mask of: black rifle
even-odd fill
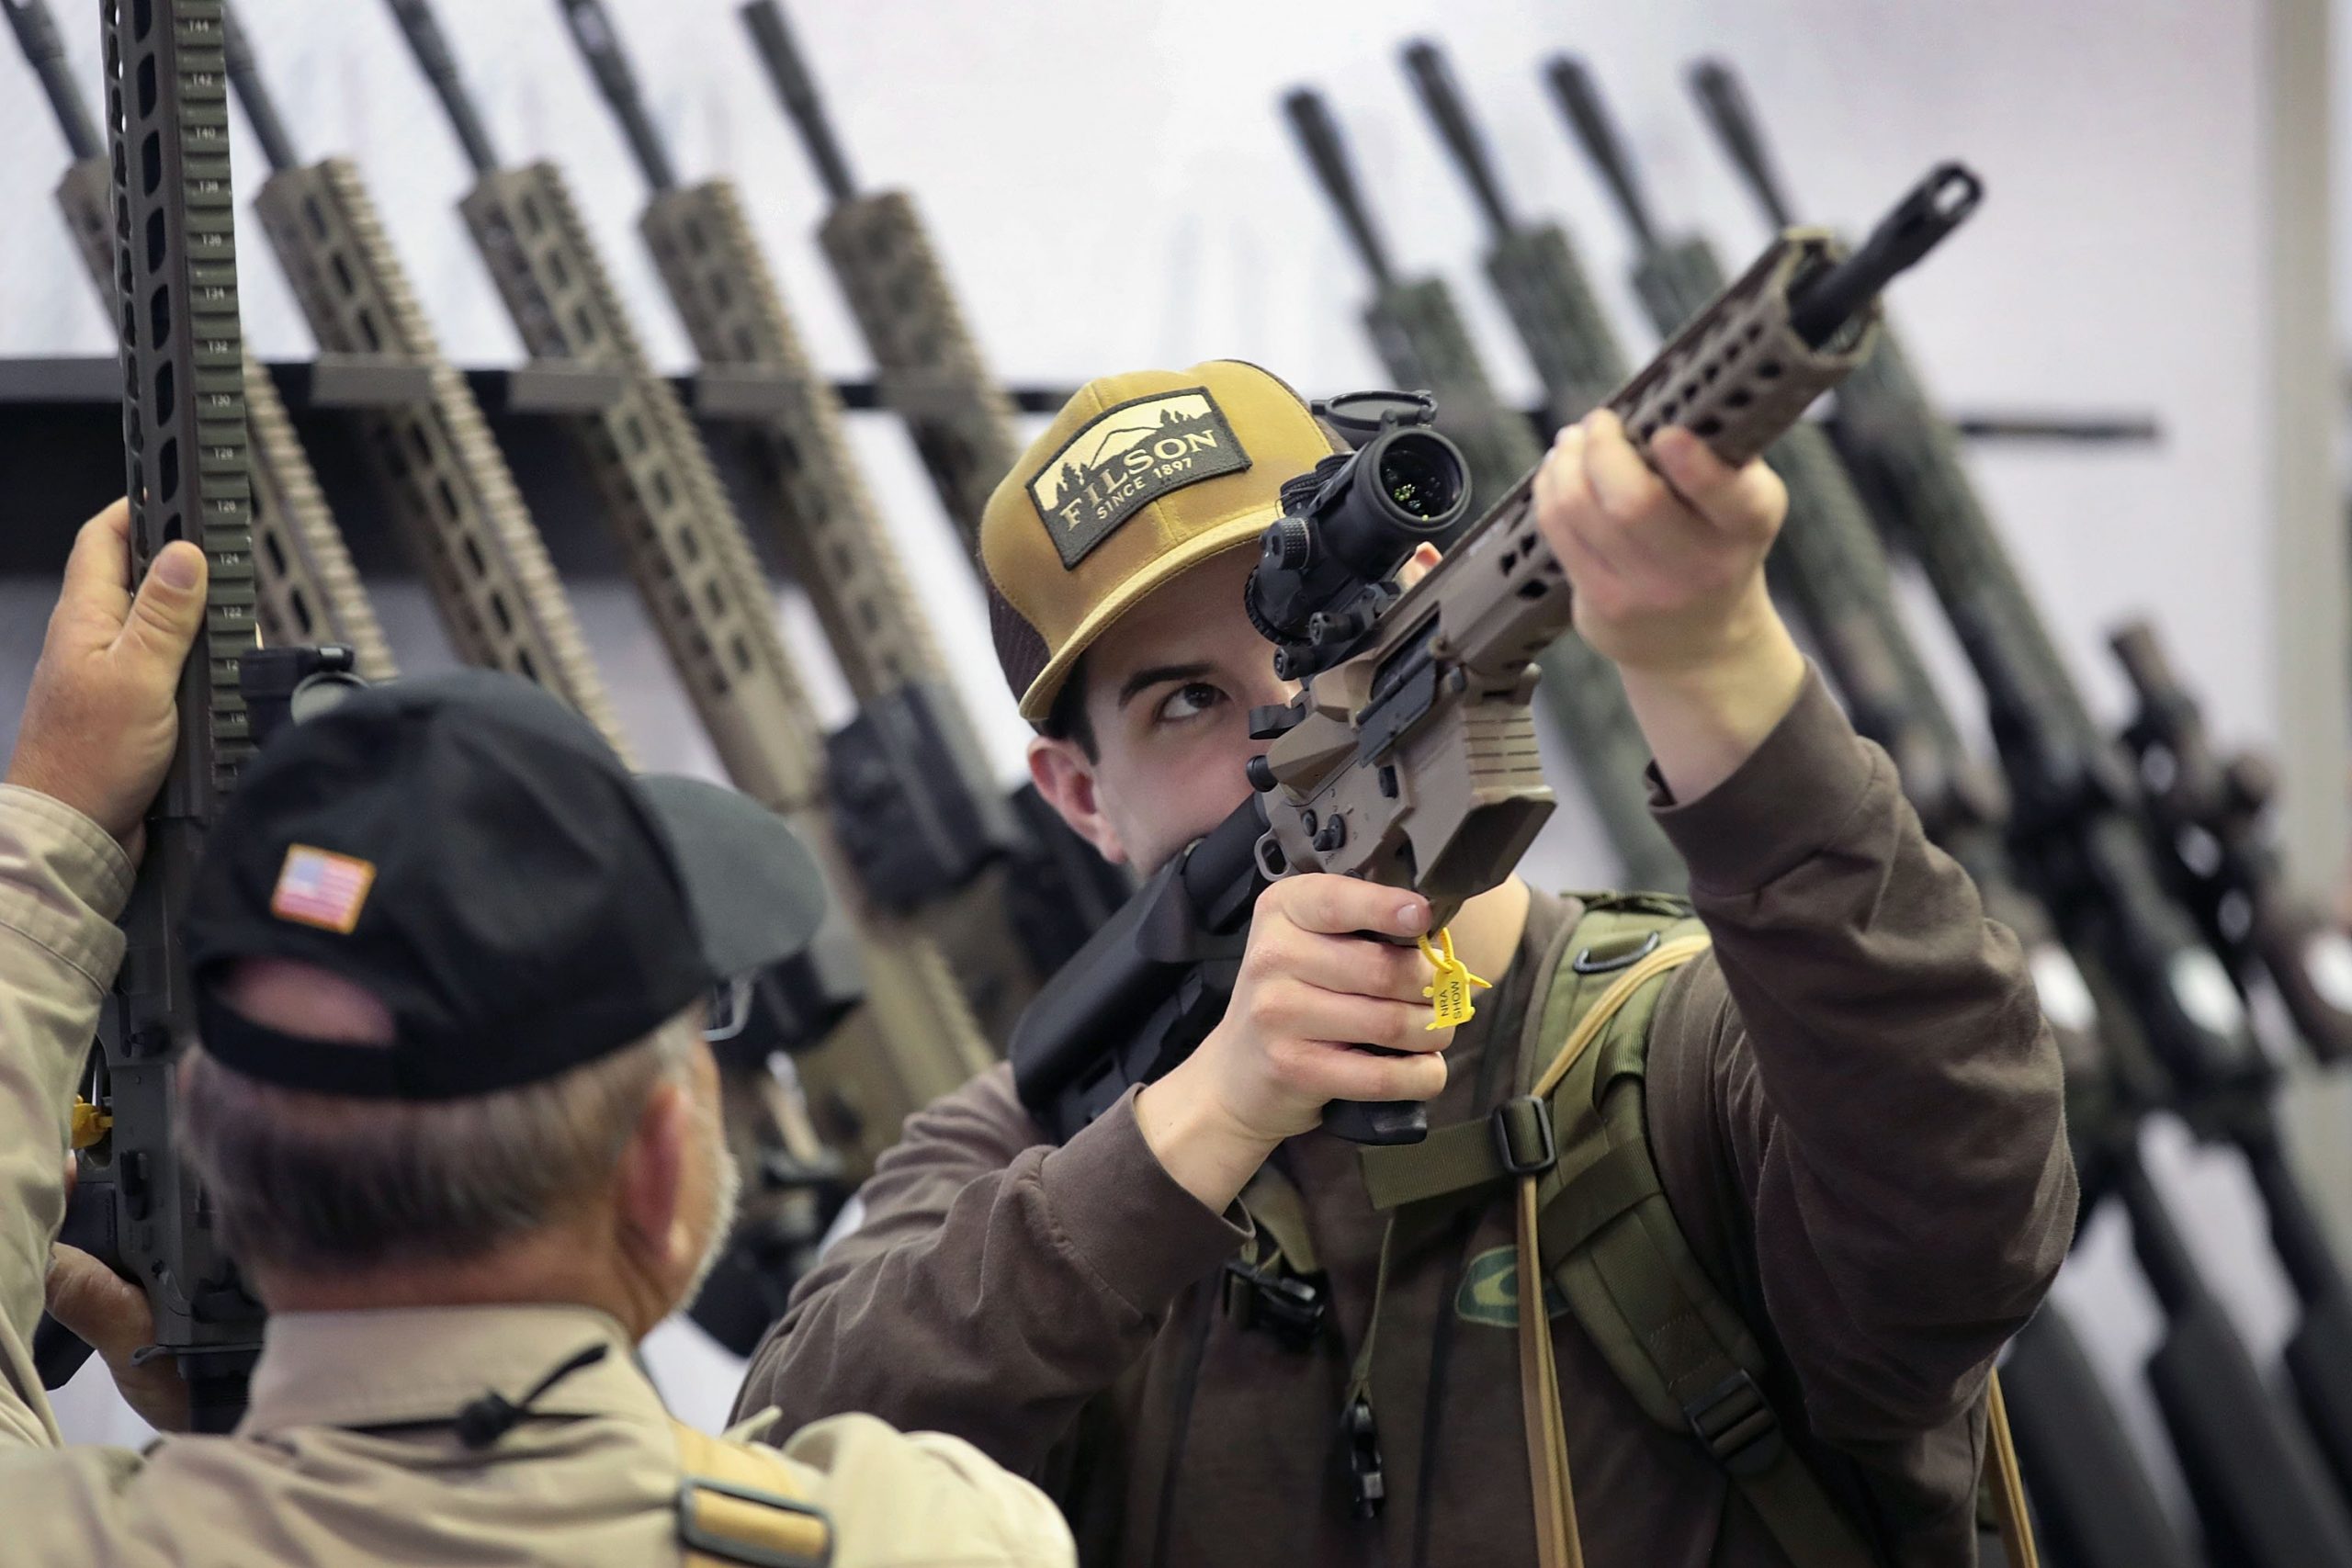
[[[263,637],[274,645],[344,644],[354,648],[362,669],[378,680],[392,674],[392,659],[374,611],[268,372],[258,361],[247,359],[243,374],[254,486],[251,501],[258,616]],[[104,310],[113,320],[117,282],[112,178],[106,153],[66,62],[63,46],[43,0],[0,0],[27,58],[43,85],[73,160],[54,196]]]
[[[2046,1303],[2013,1340],[2000,1377],[2021,1470],[2029,1482],[2036,1536],[2048,1568],[2198,1568],[2204,1559],[2174,1525],[2106,1387],[2064,1313],[2054,1303]]]
[[[2155,629],[2145,622],[2131,622],[2109,640],[2134,691],[2139,709],[2122,734],[2141,773],[2141,798],[2176,893],[2244,987],[2267,981],[2276,990],[2314,1061],[2330,1066],[2352,1057],[2352,940],[2289,887],[2265,819],[2277,785],[2267,761],[2252,753],[2219,757],[2210,744],[2197,701],[2178,681]]]
[[[2314,1239],[2309,1203],[2283,1157],[2271,1101],[2276,1070],[2249,1031],[2236,982],[2171,895],[2139,783],[2088,711],[1967,476],[1951,426],[1935,410],[1890,335],[1842,389],[1832,434],[1885,535],[1921,564],[1985,691],[1989,717],[2012,793],[2014,855],[2098,979],[2121,999],[2166,1082],[2134,1091],[2129,1110],[2177,1108],[2202,1136],[2236,1145],[2247,1154],[2277,1235]],[[2167,1338],[2148,1369],[2211,1545],[2233,1560],[2276,1565],[2352,1562],[2352,1517],[2304,1427],[2274,1401],[2224,1313],[2199,1282],[2136,1157],[2135,1134],[2126,1122],[2110,1140],[2111,1169],[2086,1168],[2086,1190],[2114,1190],[2132,1219],[2138,1255],[2168,1313]],[[1744,177],[1776,221],[1788,209],[1755,119],[1728,70],[1712,63],[1693,74],[1703,110]],[[2335,1378],[2308,1387],[2297,1379],[2304,1400],[2340,1398]]]
[[[259,1351],[262,1312],[219,1241],[209,1203],[176,1156],[173,1134],[176,1065],[196,1014],[176,923],[210,823],[252,749],[238,666],[257,636],[248,446],[219,0],[106,0],[107,127],[115,174],[118,299],[134,579],[171,539],[197,541],[210,568],[205,620],[179,680],[179,739],[160,795],[147,816],[145,853],[123,923],[129,943],[101,1020],[85,1107],[75,1116],[81,1169],[63,1240],[83,1247],[144,1287],[154,1316],[154,1352],[171,1356],[188,1387],[195,1430],[227,1431],[243,1410],[247,1377]],[[67,1374],[87,1351],[51,1323],[35,1338],[43,1382]]]
[[[1500,497],[1543,457],[1543,446],[1523,417],[1498,399],[1446,286],[1436,277],[1400,280],[1391,265],[1334,120],[1320,96],[1304,88],[1287,96],[1284,109],[1304,153],[1371,279],[1374,290],[1363,320],[1388,374],[1402,387],[1427,389],[1435,396],[1439,428],[1463,446],[1476,497]],[[1687,869],[1652,817],[1645,772],[1650,756],[1613,666],[1573,634],[1554,643],[1544,654],[1538,696],[1555,731],[1566,742],[1589,799],[1622,864],[1626,886],[1678,891],[1687,885]]]
[[[1467,506],[1467,465],[1453,443],[1429,429],[1426,395],[1376,400],[1359,428],[1364,444],[1288,482],[1247,594],[1253,624],[1276,646],[1276,672],[1304,682],[1290,704],[1252,713],[1253,733],[1272,744],[1248,770],[1254,794],[1218,828],[1162,867],[1023,1016],[1011,1052],[1019,1096],[1057,1138],[1067,1138],[1135,1084],[1157,1078],[1190,1052],[1222,1016],[1256,897],[1274,877],[1308,871],[1356,875],[1423,892],[1441,928],[1463,902],[1507,878],[1554,805],[1532,742],[1532,660],[1571,624],[1566,578],[1532,521],[1532,475],[1519,482],[1408,590],[1393,578],[1417,545],[1452,528]],[[1917,188],[1853,255],[1840,254],[1817,232],[1790,232],[1610,400],[1640,450],[1668,421],[1682,422],[1730,463],[1754,457],[1853,364],[1867,341],[1876,289],[1948,233],[1965,203],[1940,216],[1935,204],[1954,182],[1973,189],[1973,176],[1948,165]],[[1424,1107],[1337,1105],[1326,1112],[1326,1128],[1366,1142],[1409,1142],[1426,1129]],[[1326,409],[1336,423],[1357,410]]]
[[[2333,1066],[2352,1053],[2352,1019],[2340,1005],[2352,967],[2346,939],[2289,890],[2261,820],[2273,789],[2269,768],[2255,754],[2219,758],[2209,744],[2196,700],[2178,682],[2154,626],[2137,621],[2109,639],[2141,705],[2123,737],[2137,761],[2152,833],[2175,851],[2165,861],[2174,886],[2244,987],[2269,978],[2315,1061]],[[2339,1483],[2352,1489],[2352,1285],[2283,1149],[2274,1117],[2250,1117],[2234,1129],[2269,1213],[2274,1247],[2300,1303],[2301,1318],[2285,1348],[2285,1361],[2301,1408]]]

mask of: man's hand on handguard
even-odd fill
[[[1694,800],[1732,774],[1789,711],[1803,685],[1806,665],[1766,592],[1763,562],[1787,510],[1782,482],[1759,458],[1736,469],[1718,460],[1698,437],[1677,426],[1659,431],[1651,444],[1655,470],[1636,453],[1615,415],[1602,409],[1562,431],[1536,477],[1533,491],[1538,525],[1571,581],[1577,632],[1616,665],[1660,772],[1679,801]]]
[[[1280,1142],[1318,1125],[1325,1104],[1333,1100],[1387,1100],[1433,1099],[1444,1087],[1447,1067],[1440,1053],[1453,1039],[1452,1029],[1430,1031],[1429,964],[1410,940],[1428,931],[1429,906],[1419,895],[1351,877],[1312,873],[1277,882],[1260,897],[1232,998],[1220,1023],[1182,1065],[1140,1092],[1136,1118],[1148,1144],[1172,1178],[1210,1209],[1224,1210]],[[1350,1048],[1371,1044],[1407,1055],[1386,1056]],[[1385,942],[1366,931],[1401,940]]]
[[[181,669],[203,621],[207,562],[195,544],[176,540],[159,552],[134,597],[130,586],[131,555],[128,503],[117,502],[81,528],[65,570],[63,584],[35,671],[5,782],[35,790],[81,811],[115,837],[135,857],[143,846],[143,818],[169,764],[177,736],[176,689]]]

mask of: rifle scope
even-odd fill
[[[1281,488],[1283,514],[1269,526],[1245,592],[1245,606],[1260,633],[1277,645],[1276,670],[1285,680],[1329,667],[1371,625],[1399,591],[1393,579],[1420,543],[1439,541],[1467,510],[1471,489],[1464,459],[1455,443],[1430,428],[1435,401],[1429,393],[1366,392],[1315,405],[1317,415],[1362,443],[1352,452],[1332,455]]]

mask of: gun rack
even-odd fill
[[[51,575],[59,568],[76,523],[119,492],[121,481],[120,373],[112,356],[0,356],[0,493],[7,493],[20,526],[0,532],[0,574]],[[551,418],[601,409],[620,393],[617,373],[575,363],[536,361],[465,372],[560,567],[569,573],[620,575],[620,563],[599,527],[582,525],[597,512]],[[425,386],[422,366],[382,356],[325,355],[268,365],[362,572],[413,576],[408,556],[369,493],[367,476],[344,412],[416,400]],[[2158,423],[2148,414],[2004,412],[1961,415],[1958,425],[1971,440],[2138,446],[2162,443]],[[673,378],[682,397],[700,420],[714,426],[774,416],[796,395],[788,382],[756,370],[729,366]],[[833,384],[845,410],[880,414],[888,408],[877,382],[865,378]],[[1050,415],[1069,398],[1069,388],[1025,386],[1008,389],[1024,414]],[[732,470],[730,442],[712,446],[724,479],[750,515],[757,513],[747,477]],[[750,530],[764,552],[766,529]]]

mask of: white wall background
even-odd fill
[[[1963,155],[1987,178],[1991,199],[1964,233],[1899,289],[1898,311],[1940,395],[1967,408],[2149,410],[2165,424],[2162,449],[1990,448],[1978,469],[2101,705],[2119,697],[2099,637],[2122,615],[2152,612],[2188,657],[2227,729],[2259,740],[2278,729],[2265,642],[2256,22],[2254,0],[1993,0],[1934,6],[1833,0],[1608,6],[1543,0],[1193,0],[1192,4],[801,0],[792,13],[863,179],[916,190],[981,340],[1007,380],[1067,385],[1108,370],[1231,355],[1268,363],[1306,389],[1342,389],[1381,379],[1354,319],[1364,283],[1275,114],[1280,91],[1305,80],[1328,90],[1404,269],[1451,277],[1499,383],[1532,401],[1536,383],[1501,315],[1477,286],[1478,223],[1413,104],[1394,57],[1401,39],[1426,32],[1448,43],[1523,211],[1567,219],[1634,344],[1650,340],[1623,285],[1624,237],[1536,81],[1536,60],[1561,48],[1589,57],[1627,127],[1668,226],[1700,225],[1736,261],[1761,241],[1762,226],[1687,104],[1679,73],[1694,54],[1718,50],[1740,64],[1780,145],[1798,200],[1827,220],[1865,221],[1939,156]],[[454,141],[382,6],[356,0],[242,0],[285,118],[306,152],[356,154],[446,345],[463,362],[510,361],[519,347],[451,208],[469,182]],[[823,199],[725,0],[608,0],[684,172],[737,178],[819,363],[846,376],[867,365],[809,234]],[[684,368],[687,349],[632,229],[642,186],[548,0],[467,0],[443,6],[445,25],[506,157],[554,156],[567,166],[659,359]],[[0,167],[0,354],[106,352],[109,345],[47,202],[58,144],[28,72],[0,50],[0,134],[27,153]],[[977,605],[902,437],[882,419],[857,421],[878,484],[954,646],[984,652]],[[300,355],[311,345],[265,244],[248,235],[248,335],[264,355]],[[982,656],[966,661],[1010,773],[1021,737]],[[96,88],[95,28],[70,38]],[[237,171],[249,186],[266,173],[247,141]]]
[[[1587,54],[1626,125],[1668,227],[1702,226],[1735,262],[1762,240],[1762,226],[1688,104],[1679,73],[1695,54],[1719,51],[1743,69],[1804,209],[1847,225],[1866,220],[1938,157],[1964,156],[1990,188],[1981,215],[1894,297],[1917,358],[1948,403],[1974,409],[2146,411],[2165,431],[2159,447],[1992,446],[1975,467],[2098,710],[2120,716],[2103,633],[2127,614],[2152,614],[2189,668],[2223,739],[2261,743],[2281,732],[2268,615],[2261,6],[2255,0],[1979,0],[1929,6],[1873,0],[1654,0],[1637,6],[1574,0],[797,0],[792,14],[862,178],[916,190],[981,341],[1008,381],[1069,384],[1111,370],[1238,355],[1322,392],[1380,381],[1354,318],[1365,284],[1277,118],[1279,93],[1303,80],[1329,93],[1403,270],[1452,278],[1500,385],[1532,401],[1536,383],[1499,312],[1477,287],[1478,225],[1396,68],[1396,45],[1423,32],[1447,43],[1522,211],[1567,220],[1634,345],[1651,341],[1622,280],[1628,252],[1619,225],[1539,86],[1536,62],[1557,48]],[[518,347],[451,207],[469,181],[453,141],[382,7],[358,0],[241,0],[288,123],[307,152],[356,154],[446,344],[460,362],[510,362]],[[819,363],[840,376],[863,374],[868,362],[809,235],[823,201],[725,0],[608,0],[685,173],[737,178]],[[505,156],[562,161],[662,360],[683,368],[685,346],[632,230],[641,186],[548,0],[444,0],[444,21]],[[0,49],[0,354],[107,353],[108,344],[46,198],[62,159],[44,106],[14,52]],[[903,437],[883,419],[857,420],[857,440],[1006,775],[1016,773],[1022,732],[995,677],[976,594]],[[618,595],[583,607],[649,762],[707,766],[641,624]],[[2252,1220],[2225,1174],[2187,1183],[2256,1333],[2275,1341],[2284,1310],[2247,1237]],[[2065,1291],[2106,1319],[2098,1342],[2119,1372],[2144,1348],[2149,1318],[2113,1247]],[[311,346],[265,246],[248,226],[248,335],[266,355],[302,355]],[[1572,802],[1536,869],[1555,883],[1607,875],[1607,863]],[[0,657],[18,670],[39,586],[0,597]],[[387,605],[404,660],[429,665],[437,643],[415,604]],[[707,1370],[672,1379],[698,1411],[723,1404],[723,1374]],[[71,16],[77,58],[95,85],[96,33]],[[264,175],[248,142],[237,173],[250,186]],[[837,717],[842,698],[825,671],[820,697]]]

